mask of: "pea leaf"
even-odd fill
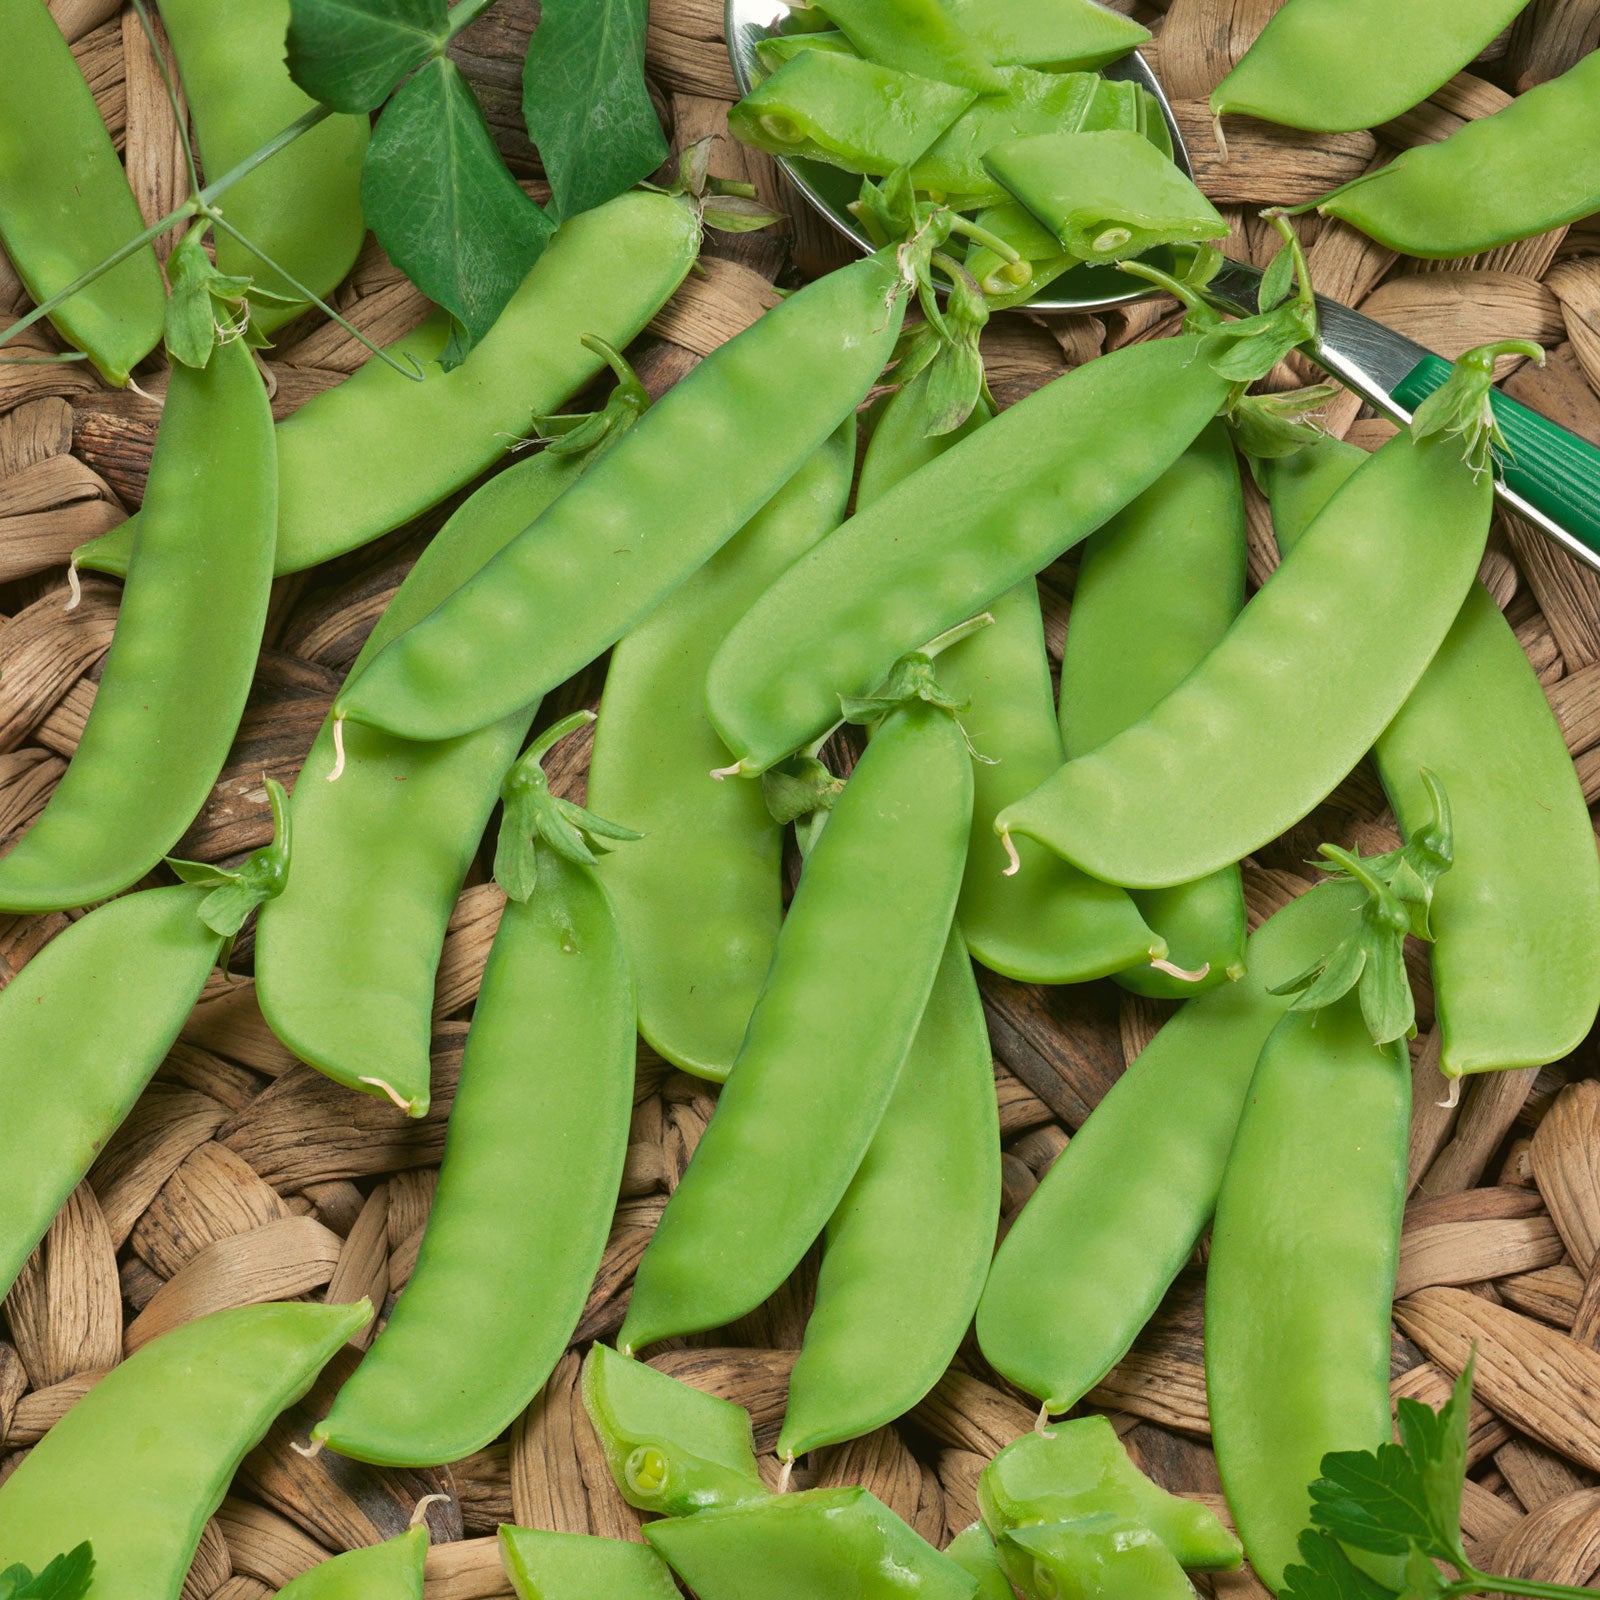
[[[540,23],[530,41],[524,67],[524,117],[552,187],[552,210],[557,218],[569,217],[606,201],[647,176],[665,160],[669,151],[645,84],[643,69],[648,0],[544,0]]]
[[[545,247],[554,225],[523,192],[503,163],[475,97],[454,62],[436,56],[402,87],[387,104],[374,129],[362,177],[362,205],[371,228],[393,261],[422,292],[449,311],[457,324],[441,360],[446,368],[457,364],[488,330]]]
[[[380,105],[419,61],[433,53],[448,33],[447,0],[290,0],[287,57],[291,77],[307,94],[340,112],[365,113]]]

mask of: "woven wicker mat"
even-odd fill
[[[500,894],[478,870],[459,901],[438,984],[433,1114],[409,1124],[380,1102],[333,1091],[268,1034],[247,980],[213,984],[138,1108],[69,1202],[6,1303],[0,1345],[0,1479],[98,1377],[154,1332],[221,1305],[304,1295],[391,1301],[407,1280],[429,1205],[464,1034],[499,911]],[[1474,1557],[1493,1570],[1582,1584],[1600,1572],[1600,1084],[1592,1042],[1558,1064],[1475,1080],[1456,1110],[1440,1108],[1426,960],[1412,965],[1420,1015],[1411,1170],[1393,1345],[1393,1392],[1438,1402],[1477,1338],[1479,1382],[1464,1519]],[[184,1596],[258,1600],[328,1554],[393,1536],[430,1492],[429,1600],[509,1595],[491,1534],[500,1520],[637,1539],[639,1520],[612,1488],[577,1396],[578,1346],[617,1329],[636,1261],[715,1104],[708,1088],[642,1051],[626,1178],[605,1260],[574,1345],[540,1398],[502,1441],[446,1469],[394,1472],[289,1450],[358,1354],[353,1349],[250,1458],[205,1535]],[[90,578],[78,610],[61,610],[66,554],[139,503],[157,417],[152,400],[103,388],[82,366],[0,366],[0,840],[36,816],[75,746],[115,617],[117,585]],[[1426,104],[1373,134],[1301,135],[1243,122],[1223,160],[1203,100],[1275,8],[1275,0],[1136,0],[1205,188],[1234,224],[1236,249],[1262,263],[1275,242],[1256,210],[1310,198],[1406,145],[1438,138],[1564,69],[1600,41],[1597,0],[1535,0],[1509,34]],[[1508,390],[1600,444],[1600,217],[1466,261],[1401,261],[1338,224],[1306,227],[1317,286],[1448,355],[1494,337],[1530,336],[1552,349],[1547,367],[1514,372]],[[289,783],[366,631],[448,506],[329,566],[278,581],[251,704],[227,769],[178,853],[232,859],[268,837],[264,772]],[[1098,984],[1049,991],[983,975],[1004,1144],[1004,1218],[1013,1216],[1068,1138],[1171,1009]],[[970,1344],[932,1395],[899,1425],[808,1459],[798,1483],[865,1483],[936,1543],[974,1519],[976,1475],[990,1453],[1033,1424],[1033,1407],[998,1381]],[[1511,519],[1499,520],[1482,571],[1547,688],[1591,801],[1600,798],[1600,579]],[[1221,1504],[1205,1406],[1198,1271],[1187,1272],[1134,1350],[1091,1397],[1158,1481]],[[708,241],[705,261],[634,351],[657,393],[773,302],[773,290],[838,263],[839,241],[797,208],[792,229]],[[60,0],[54,5],[151,219],[183,192],[176,130],[137,20],[114,0]],[[723,112],[734,97],[717,0],[655,0],[648,71],[675,148],[716,132],[716,172],[750,178],[779,209],[790,208],[770,163],[726,139]],[[772,1301],[738,1324],[657,1357],[665,1369],[750,1407],[760,1447],[771,1450],[815,1272],[813,1260]],[[1093,354],[1170,330],[1173,305],[1155,300],[1101,319],[998,317],[982,341],[994,392],[1004,405]],[[1398,842],[1375,779],[1364,765],[1306,822],[1246,865],[1253,922],[1299,888],[1319,839],[1379,850]],[[531,0],[502,0],[452,46],[483,99],[500,146],[533,195],[545,192],[518,116],[520,57],[537,12]],[[293,328],[267,361],[280,417],[355,368],[363,351],[335,325],[313,321]],[[419,321],[425,302],[370,245],[338,297],[341,311],[380,343]],[[0,919],[0,983],[67,923],[57,916]],[[1044,575],[1047,634],[1058,658],[1074,576],[1070,561]],[[1259,584],[1275,558],[1263,505],[1251,501],[1250,580]],[[1370,445],[1387,430],[1341,399],[1330,426]],[[556,787],[581,794],[586,751],[571,740]],[[1249,1572],[1200,1580],[1227,1597],[1265,1594]],[[556,697],[551,711],[597,699],[594,668]],[[16,279],[0,256],[0,319],[26,306]]]

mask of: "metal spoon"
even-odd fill
[[[1496,480],[1497,495],[1511,509],[1590,566],[1600,569],[1600,451],[1568,430],[1496,392],[1493,407],[1511,452]],[[1445,379],[1450,363],[1408,338],[1339,303],[1317,295],[1321,336],[1307,351],[1310,358],[1397,423],[1409,423],[1415,405]],[[1093,313],[1139,300],[1157,291],[1110,268],[1075,269],[1022,309],[1040,313]],[[874,247],[846,207],[859,191],[859,178],[821,163],[776,158],[787,179],[822,217],[866,254]],[[726,0],[725,33],[734,73],[742,94],[750,91],[760,73],[755,47],[792,8],[785,0]],[[1138,81],[1155,100],[1171,134],[1174,164],[1192,178],[1189,155],[1162,87],[1142,56],[1135,52],[1103,70],[1106,76]],[[1260,269],[1228,259],[1207,289],[1248,314],[1258,309]]]

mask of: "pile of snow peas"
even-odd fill
[[[1404,941],[1427,941],[1444,1078],[1550,1063],[1577,1048],[1600,1012],[1600,861],[1581,787],[1537,677],[1477,572],[1491,525],[1495,358],[1541,352],[1514,340],[1480,348],[1370,457],[1249,394],[1316,327],[1311,281],[1290,223],[1259,315],[1232,319],[1203,294],[1222,217],[1178,169],[1154,101],[1100,71],[1149,35],[1092,0],[815,0],[761,46],[766,78],[729,113],[733,132],[762,149],[859,173],[872,253],[796,289],[652,402],[623,353],[694,267],[704,225],[696,193],[643,187],[566,220],[486,338],[449,370],[442,313],[276,426],[251,346],[339,282],[360,246],[363,119],[332,115],[237,185],[229,215],[272,259],[199,366],[174,359],[142,508],[74,561],[126,579],[121,615],[77,751],[40,815],[0,859],[0,912],[80,912],[0,993],[0,1295],[142,1093],[251,915],[261,1014],[300,1061],[405,1118],[429,1113],[433,989],[452,908],[488,860],[505,901],[474,1005],[435,1198],[413,1272],[307,1446],[388,1468],[443,1467],[494,1445],[538,1396],[578,1328],[624,1181],[637,1039],[721,1092],[640,1262],[616,1343],[587,1352],[582,1397],[618,1492],[650,1520],[643,1545],[503,1526],[505,1573],[525,1600],[909,1597],[1191,1596],[1189,1573],[1251,1565],[1276,1593],[1297,1556],[1322,1458],[1389,1438],[1389,1319],[1406,1185],[1414,1018]],[[0,1571],[56,1572],[59,1598],[173,1600],[239,1462],[374,1312],[365,1303],[239,1306],[155,1337],[109,1375],[0,1484]],[[43,0],[0,0],[0,33],[41,85],[37,117],[0,105],[0,241],[40,304],[126,251],[51,313],[56,331],[117,385],[161,342],[164,289],[116,153]],[[465,496],[387,599],[289,793],[268,780],[275,837],[233,867],[171,858],[228,760],[265,632],[272,580],[362,547],[468,487],[531,430],[542,445]],[[1319,208],[1419,257],[1488,249],[1600,208],[1600,52],[1506,108],[1323,199]],[[993,1065],[976,967],[1029,984],[1098,980],[1181,1005],[1075,1134],[1004,1234]],[[1323,131],[1375,126],[1437,89],[1518,12],[1512,0],[1424,0],[1415,52],[1393,48],[1391,7],[1289,0],[1213,96],[1212,109]],[[900,1419],[927,1395],[964,1352],[1040,1403],[1040,1423],[983,1470],[978,1521],[941,1552],[863,1488],[786,1490],[797,1460]],[[1204,1364],[1216,1456],[1236,1530],[1142,1477],[1103,1416],[1064,1419],[1125,1354],[1209,1229]],[[1181,331],[1122,345],[1001,410],[983,378],[984,322],[1064,276],[1140,258],[1187,306]],[[164,9],[205,159],[229,168],[308,108],[282,61],[282,0],[221,19],[173,0]],[[814,1249],[821,1259],[768,1486],[745,1413],[650,1366],[649,1347],[727,1328],[775,1294]],[[1308,816],[1370,755],[1400,828],[1400,848],[1369,858],[1324,844],[1325,879],[1247,933],[1242,864]],[[428,1502],[405,1534],[296,1578],[290,1600],[421,1600]],[[1281,563],[1247,596],[1243,469],[1267,492]],[[1057,693],[1037,579],[1081,544]],[[557,792],[544,766],[559,741],[593,729],[586,803]],[[551,718],[562,685],[601,664],[599,707]],[[217,270],[247,276],[255,259],[224,231]],[[611,374],[593,411],[559,410]]]

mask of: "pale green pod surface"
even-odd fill
[[[16,1562],[35,1570],[85,1540],[93,1545],[96,1571],[85,1600],[177,1600],[207,1520],[220,1503],[241,1460],[263,1437],[275,1416],[305,1395],[321,1368],[373,1315],[369,1302],[352,1304],[270,1303],[220,1311],[173,1329],[140,1348],[72,1407],[0,1487],[0,1571]]]
[[[680,1593],[666,1563],[647,1545],[586,1535],[522,1528],[503,1523],[499,1530],[501,1561],[520,1600],[680,1600]]]
[[[819,0],[814,7],[840,28],[863,55],[912,74],[943,83],[959,85],[986,95],[1000,92],[1004,82],[979,41],[946,0]]]
[[[468,1038],[437,1191],[413,1274],[387,1324],[313,1435],[339,1453],[382,1465],[432,1465],[455,1461],[483,1447],[510,1424],[546,1381],[575,1329],[604,1250],[625,1161],[635,1062],[634,1008],[626,957],[606,895],[588,868],[571,863],[539,844],[536,889],[527,903],[508,902],[491,950]]]
[[[1559,726],[1515,634],[1482,584],[1475,584],[1432,664],[1373,749],[1378,772],[1405,834],[1430,822],[1433,808],[1420,775],[1424,766],[1437,774],[1451,806],[1455,863],[1436,885],[1430,917],[1435,940],[1429,948],[1441,1041],[1440,1068],[1449,1076],[1547,1063],[1568,1054],[1587,1034],[1600,1004],[1600,874],[1587,807]],[[1359,449],[1328,438],[1266,470],[1279,546],[1288,549],[1324,503],[1365,458]]]
[[[336,782],[337,747],[332,717],[324,721],[303,767],[292,800],[296,869],[283,895],[262,910],[257,929],[256,973],[260,1008],[275,1034],[300,1058],[347,1086],[395,1099],[417,1117],[427,1112],[435,976],[449,918],[509,765],[523,742],[537,705],[455,740],[416,744],[352,722],[342,728],[344,763]],[[434,537],[386,608],[350,670],[355,673],[384,645],[433,609],[547,507],[583,471],[583,458],[543,452],[512,465],[473,494]]]
[[[1213,422],[1159,481],[1088,539],[1083,552],[1062,663],[1059,713],[1062,744],[1068,759],[1085,754],[1139,719],[1184,679],[1224,635],[1244,603],[1245,521],[1238,466],[1225,425]],[[1132,898],[1148,924],[1166,942],[1166,959],[1190,978],[1139,963],[1118,974],[1118,982],[1140,994],[1181,999],[1239,977],[1243,962],[1245,911],[1239,868],[1231,864],[1198,881],[1165,889],[1137,891]]]
[[[397,1537],[377,1545],[348,1551],[329,1559],[297,1577],[278,1592],[278,1600],[422,1600],[424,1568],[429,1542],[426,1526],[417,1525]]]
[[[1030,65],[1057,71],[1095,69],[1123,56],[1150,40],[1150,31],[1129,17],[1093,0],[948,0],[956,17],[998,65]]]
[[[993,1539],[981,1522],[970,1525],[955,1536],[943,1553],[977,1581],[978,1587],[975,1600],[1015,1600],[1015,1593],[1000,1564]]]
[[[207,178],[219,178],[317,104],[292,81],[285,58],[285,40],[290,20],[289,0],[234,0],[222,11],[205,0],[167,0],[160,14],[173,46]],[[360,177],[371,125],[365,115],[333,114],[230,188],[219,203],[227,220],[303,286],[324,298],[350,271],[366,230],[360,204]],[[231,234],[216,230],[216,264],[223,273],[247,276],[290,303],[251,302],[251,320],[267,333],[305,311],[307,303],[283,275],[267,267]]]
[[[977,1582],[957,1564],[932,1547],[889,1508],[863,1488],[835,1488],[795,1492],[756,1503],[645,1524],[645,1536],[700,1600],[853,1600],[975,1600]]]
[[[1093,1415],[1062,1422],[1020,1437],[997,1454],[979,1476],[978,1505],[986,1525],[995,1534],[1034,1524],[1073,1521],[1100,1513],[1114,1514],[1153,1531],[1186,1570],[1227,1570],[1240,1565],[1242,1547],[1208,1507],[1162,1489],[1137,1468],[1106,1416]]]
[[[996,1547],[1003,1570],[1027,1600],[1056,1600],[1060,1597],[1093,1595],[1095,1600],[1193,1600],[1196,1593],[1180,1565],[1156,1533],[1132,1519],[1104,1512],[1068,1522],[1030,1525],[1001,1533]]]
[[[778,1455],[788,1457],[869,1432],[911,1409],[943,1375],[968,1328],[991,1260],[1000,1204],[999,1133],[993,1085],[993,1061],[981,1002],[959,926],[952,931],[911,1050],[868,1151],[827,1227],[825,1251],[815,1302],[793,1374]]]
[[[781,918],[781,829],[771,818],[759,784],[710,778],[729,758],[706,713],[703,682],[712,656],[728,630],[783,568],[843,520],[854,462],[853,416],[725,547],[616,646],[609,661],[589,776],[588,804],[598,813],[645,835],[603,858],[598,871],[612,898],[633,963],[641,1034],[666,1060],[699,1076],[721,1080],[733,1062],[771,959]]]
[[[1325,884],[1285,906],[1249,940],[1245,977],[1190,1002],[1166,1024],[1091,1114],[1024,1206],[996,1256],[977,1314],[977,1335],[986,1358],[1008,1379],[1058,1413],[1070,1408],[1122,1358],[1191,1254],[1213,1208],[1259,1050],[1292,1001],[1269,992],[1330,951],[1350,929],[1362,896],[1352,885]]]
[[[1063,758],[1036,584],[1031,575],[988,605],[994,623],[941,655],[936,672],[947,691],[967,703],[960,719],[975,749],[973,818],[957,920],[970,952],[985,966],[1021,981],[1058,983],[1088,980],[1163,953],[1161,938],[1150,931],[1126,891],[1089,877],[1029,840],[1017,846],[1022,870],[1008,875],[1006,854],[992,826],[997,813],[1057,770]],[[948,434],[929,435],[926,370],[895,393],[876,425],[861,471],[856,509],[863,512],[899,482],[971,434],[990,414],[982,400],[964,425]]]
[[[700,225],[686,202],[656,193],[635,190],[564,222],[487,334],[460,365],[447,372],[437,363],[450,335],[449,317],[439,311],[387,349],[404,367],[413,355],[425,374],[421,382],[374,359],[335,388],[314,397],[277,425],[279,478],[278,574],[298,571],[363,545],[441,501],[501,459],[509,443],[528,434],[533,415],[554,412],[603,369],[605,360],[580,342],[587,332],[620,349],[635,337],[682,281],[697,256]],[[124,575],[137,517],[75,552],[78,566]]]
[[[79,918],[34,956],[0,993],[0,1103],[8,1109],[0,1124],[0,1296],[7,1290],[66,1199],[128,1113],[165,1057],[217,960],[222,940],[203,925],[196,913],[208,890],[186,885],[139,892],[112,901]]]
[[[741,1407],[695,1388],[597,1342],[584,1362],[581,1397],[622,1497],[637,1508],[673,1517],[768,1496],[757,1469],[749,1414]]]
[[[1217,1203],[1206,1286],[1205,1351],[1208,1401],[1218,1466],[1246,1553],[1262,1580],[1276,1591],[1309,1519],[1309,1489],[1327,1452],[1377,1450],[1392,1438],[1389,1392],[1390,1316],[1407,1179],[1411,1084],[1406,1044],[1374,1046],[1353,994],[1317,1012],[1287,1013],[1264,1046],[1251,1083]]]

